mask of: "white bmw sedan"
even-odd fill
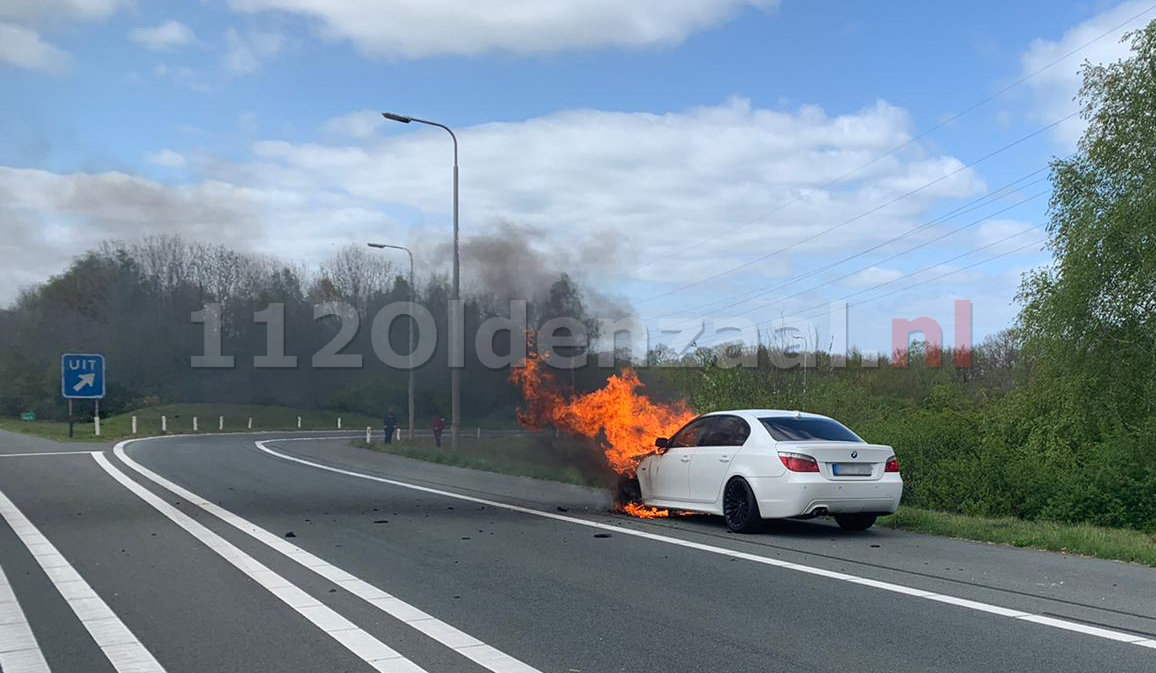
[[[691,421],[670,438],[657,438],[656,452],[642,459],[637,470],[638,485],[644,505],[722,515],[730,530],[749,533],[759,528],[763,519],[833,515],[838,524],[846,530],[864,530],[872,526],[878,516],[896,512],[904,486],[892,447],[867,443],[837,421],[821,415],[789,411],[763,410],[739,410],[709,413]]]

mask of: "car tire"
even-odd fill
[[[723,510],[725,523],[730,531],[738,533],[751,533],[759,531],[763,525],[756,498],[748,483],[743,478],[735,478],[725,485],[723,497]]]
[[[878,516],[874,514],[836,514],[834,517],[837,523],[843,530],[852,531],[865,531],[874,525]]]
[[[642,499],[640,481],[636,478],[632,478],[624,475],[619,477],[617,486],[616,501],[619,506],[623,506],[632,503],[641,503]]]

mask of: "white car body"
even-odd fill
[[[643,503],[650,506],[722,515],[724,486],[734,478],[744,479],[753,491],[761,519],[805,517],[827,514],[888,514],[897,510],[904,485],[898,471],[885,472],[885,463],[895,455],[891,447],[866,443],[832,419],[815,414],[776,410],[740,410],[710,413],[693,420],[671,438],[673,443],[695,423],[705,423],[707,427],[718,427],[716,417],[737,417],[748,424],[749,434],[741,444],[721,445],[670,446],[644,458],[638,466],[637,475]],[[776,440],[760,419],[820,419],[834,423],[857,441]],[[818,472],[798,472],[789,470],[780,457],[781,453],[809,456],[818,464]],[[698,439],[705,442],[719,437],[707,434]],[[835,471],[864,473],[853,475],[837,475]]]

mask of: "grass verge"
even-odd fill
[[[460,437],[457,451],[452,451],[447,447],[448,437],[443,438],[443,447],[436,447],[431,438],[419,438],[386,444],[378,440],[368,444],[361,438],[351,443],[357,447],[430,462],[485,471],[587,486],[605,487],[613,483],[610,476],[597,468],[591,469],[590,459],[584,455],[579,460],[569,461],[567,453],[580,452],[586,453],[581,446],[539,435],[519,435],[487,438]]]
[[[366,426],[379,428],[382,420],[361,415],[313,409],[296,409],[288,407],[259,405],[205,404],[174,404],[145,408],[102,419],[102,435],[96,438],[92,421],[79,422],[74,425],[74,437],[70,440],[68,436],[68,423],[55,421],[23,421],[7,418],[0,419],[0,429],[62,441],[107,441],[132,437],[132,416],[138,419],[138,436],[161,435],[161,417],[166,416],[168,434],[192,433],[192,418],[198,418],[198,432],[248,432],[251,417],[253,431],[270,430],[297,430],[297,417],[301,416],[301,430],[337,430],[337,418],[342,418],[342,428],[350,430],[364,430]],[[218,423],[224,417],[223,431]]]
[[[880,519],[877,525],[914,532],[1094,557],[1102,559],[1132,562],[1156,567],[1156,535],[1134,530],[1101,527],[1084,524],[1069,524],[1022,520],[1014,518],[985,518],[913,508],[904,506],[896,514]]]

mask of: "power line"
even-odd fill
[[[819,186],[816,190],[822,190],[832,186],[904,148],[966,115],[1023,83],[1054,66],[1156,9],[1156,5],[1151,5],[1146,9],[1033,71],[959,112],[952,115],[901,144],[894,147],[863,164]],[[647,268],[659,262],[668,260],[696,247],[714,241],[757,222],[803,199],[804,195],[800,195],[754,218],[713,236],[693,243],[670,254],[642,264],[638,268]]]
[[[770,288],[761,287],[709,301],[696,306],[675,310],[665,314],[644,319],[650,321],[672,317],[676,315],[704,309],[719,303],[731,300],[738,296],[744,297],[733,303],[713,310],[721,310],[733,306],[757,295],[777,291],[806,278],[811,277],[887,245],[921,232],[938,224],[979,209],[1011,192],[1020,183],[1048,169],[1047,165],[1020,177],[983,196],[961,205],[915,228],[883,241],[866,249],[840,259],[820,268],[786,280]],[[973,226],[1009,209],[1005,208],[990,214],[986,217],[949,233],[955,233],[969,226]],[[1046,177],[1021,185],[1020,189],[1042,182]],[[874,262],[880,264],[885,259]],[[942,239],[942,236],[929,242]],[[913,248],[902,253],[910,252]]]
[[[1032,227],[1015,233],[986,245],[924,267],[917,270],[844,296],[843,301],[916,276],[937,267],[1001,244],[1027,233],[1038,229],[1038,227]],[[860,306],[897,293],[909,290],[917,286],[929,284],[955,274],[996,260],[1032,246],[1042,244],[1047,239],[1040,239],[1024,246],[1019,247],[929,279],[925,279],[906,287],[883,294],[853,305]],[[823,311],[829,309],[829,301],[802,309],[802,313],[790,317],[796,322],[811,316],[821,315]],[[711,346],[726,342],[725,338],[716,338],[703,346]],[[772,319],[755,323],[756,328],[773,324],[776,319]],[[794,323],[788,322],[783,326]],[[812,313],[817,308],[818,312]]]
[[[801,239],[796,242],[704,278],[635,302],[640,304],[677,293],[732,273],[816,239],[883,209],[901,200],[924,190],[955,175],[1053,128],[1080,113],[1076,111],[996,149],[973,161],[918,187],[858,215],[810,236]]]
[[[1049,191],[1045,190],[1037,193],[1016,203],[929,240],[875,262],[872,265],[890,261],[943,239],[988,220],[992,217],[1013,209],[1046,195]],[[871,267],[866,267],[851,271],[825,282],[794,294],[765,303],[760,306],[753,307],[749,310],[759,310],[817,290],[866,270]],[[734,306],[742,301],[716,309],[721,311]],[[977,248],[974,252],[985,248]]]

